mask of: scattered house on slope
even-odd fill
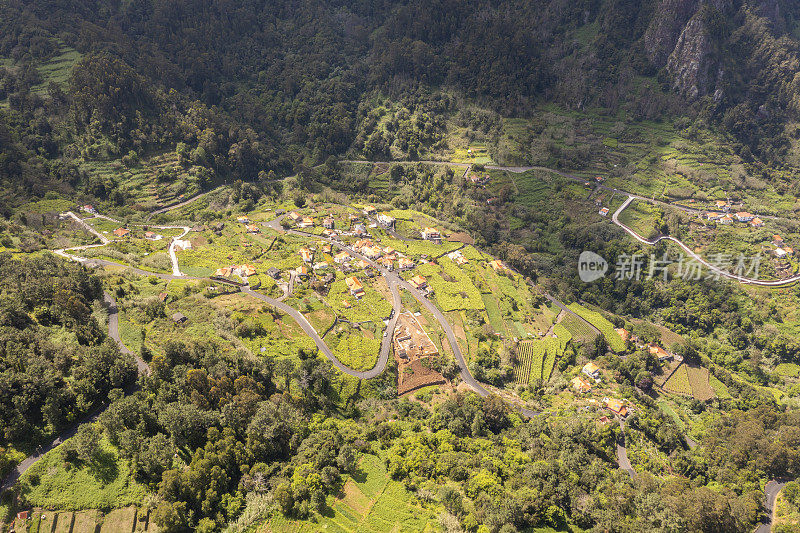
[[[387,228],[394,227],[396,220],[395,218],[389,215],[385,214],[379,214],[377,217],[377,222],[382,226]]]
[[[584,378],[580,376],[576,376],[571,380],[571,384],[576,391],[580,393],[587,393],[591,391],[592,385]]]
[[[494,270],[497,272],[501,272],[505,270],[506,270],[506,268],[504,264],[499,260],[496,259],[489,262],[489,266]]]
[[[280,270],[275,267],[270,267],[267,271],[267,275],[276,280],[280,280],[281,276]]]
[[[624,342],[626,342],[631,339],[631,335],[630,332],[623,328],[614,328],[618,335],[619,334],[623,341]]]
[[[706,218],[711,221],[717,221],[721,219],[724,215],[714,212],[709,212],[706,214]]]
[[[154,233],[155,232],[149,231],[144,232],[144,237],[149,240],[155,241],[163,239],[162,235]]]
[[[297,224],[298,227],[304,229],[308,228],[313,227],[315,223],[313,218],[309,217],[303,217]]]
[[[745,211],[741,211],[743,212],[737,212],[735,216],[736,216],[736,219],[740,222],[749,222],[755,218],[755,215]]]
[[[401,270],[406,270],[413,269],[415,265],[414,262],[406,257],[400,257],[398,260],[398,269]]]
[[[313,253],[310,249],[306,247],[303,247],[298,250],[298,252],[302,260],[306,263],[310,263],[313,259]]]
[[[216,277],[220,277],[227,278],[231,276],[232,272],[232,268],[228,267],[222,267],[217,269],[214,273],[215,278]]]
[[[256,225],[252,224],[248,224],[247,226],[246,224],[246,229],[247,233],[252,234],[256,234],[261,233],[259,229]]]
[[[717,200],[715,206],[716,204],[717,209],[719,209],[725,212],[727,212],[731,209],[727,201],[721,200]]]
[[[729,214],[718,219],[718,223],[725,225],[729,225],[733,223],[734,220],[733,217]]]
[[[319,261],[321,262],[314,263],[312,268],[316,271],[319,270],[328,268],[329,264],[328,262],[324,261]]]
[[[583,366],[582,371],[585,375],[597,381],[599,380],[601,375],[599,367],[595,363],[590,361],[590,362]]]
[[[419,290],[425,289],[428,286],[426,278],[420,275],[416,275],[409,280],[410,284],[415,288]]]
[[[249,218],[246,216],[238,216],[236,220],[239,223],[244,224],[246,225],[250,223]]]
[[[750,223],[753,227],[760,228],[758,227],[763,227],[764,223],[763,222],[760,218],[756,217],[750,221]]]
[[[293,211],[289,213],[288,217],[294,222],[298,222],[302,217],[298,212],[294,211]]]
[[[777,247],[779,247],[783,246],[784,242],[781,236],[779,235],[773,235],[773,237],[772,244]]]
[[[441,235],[439,231],[434,228],[426,227],[421,232],[422,239],[434,242],[438,244],[441,242]]]
[[[256,269],[254,265],[248,264],[243,264],[238,267],[238,274],[243,277],[254,276],[256,273]]]
[[[353,235],[358,236],[364,236],[369,235],[368,231],[364,225],[359,223],[360,224],[355,224],[352,231]]]
[[[354,276],[350,276],[345,279],[345,282],[352,296],[353,296],[359,299],[363,296],[364,292],[362,283]]]
[[[120,238],[122,238],[130,234],[130,230],[126,229],[128,228],[121,227],[116,229],[113,232],[114,235]]]
[[[172,315],[172,319],[175,324],[181,324],[185,323],[188,319],[185,315],[180,312],[177,312]]]
[[[87,204],[81,207],[82,212],[83,211],[92,214],[97,214],[97,212],[94,207],[90,204]]]
[[[599,210],[599,215],[604,217],[608,215],[609,211],[609,208],[607,207],[603,207],[603,208]]]
[[[660,362],[668,361],[673,359],[673,355],[660,346],[656,344],[651,344],[649,347],[649,353],[657,357]]]
[[[335,220],[331,217],[327,217],[324,219],[322,224],[325,229],[330,229],[328,230],[334,229],[335,225]]]
[[[365,215],[370,216],[374,216],[377,212],[376,208],[373,206],[369,205],[364,207],[363,212]]]
[[[604,398],[603,403],[605,407],[614,413],[624,419],[628,414],[628,410],[623,401],[621,400],[610,398]]]
[[[351,260],[352,258],[349,253],[345,251],[340,252],[334,256],[334,262],[338,264],[342,264],[347,262]]]
[[[365,247],[360,251],[369,259],[372,260],[378,259],[382,255],[382,251],[380,247],[376,245]]]
[[[302,279],[304,279],[308,277],[309,271],[308,266],[304,264],[295,269],[295,271],[296,275]]]

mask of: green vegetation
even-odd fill
[[[65,460],[66,454],[65,448],[74,445],[71,441],[58,447],[49,453],[26,472],[22,479],[24,499],[32,505],[45,507],[51,509],[110,509],[141,503],[148,491],[146,487],[134,481],[129,461],[121,458],[116,448],[105,439],[101,439],[86,463],[81,462],[74,464]]]
[[[603,335],[608,343],[609,348],[615,352],[619,353],[625,351],[625,344],[621,337],[615,330],[614,326],[599,313],[588,309],[576,303],[568,305],[568,308],[597,328]]]
[[[277,532],[314,531],[330,529],[338,531],[426,531],[434,527],[439,510],[436,504],[423,504],[399,482],[392,480],[388,477],[385,464],[378,456],[364,454],[359,463],[360,472],[358,476],[345,481],[342,498],[329,498],[328,504],[329,511],[314,515],[315,521],[299,521],[277,516],[270,519],[267,524],[269,530]]]
[[[355,370],[368,370],[373,368],[377,362],[381,344],[379,340],[363,336],[363,333],[357,332],[341,335],[334,351],[334,355],[345,365]]]

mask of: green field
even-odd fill
[[[48,453],[25,473],[21,479],[25,488],[25,497],[32,505],[50,508],[75,510],[82,509],[111,509],[140,503],[147,493],[147,488],[134,481],[128,461],[120,458],[116,449],[103,438],[99,452],[90,464],[77,467],[68,467],[63,461],[59,447]]]
[[[551,376],[556,359],[562,355],[570,339],[569,333],[563,330],[558,338],[552,337],[541,339],[519,342],[517,346],[517,363],[514,368],[515,384],[527,384],[536,379],[547,381]]]
[[[592,345],[597,334],[587,323],[570,313],[566,313],[563,318],[560,324],[571,334],[573,339],[584,345]]]
[[[664,385],[665,389],[670,392],[687,396],[692,396],[692,390],[687,370],[687,366],[685,364],[681,364],[677,370],[671,375]]]
[[[402,484],[389,478],[385,465],[381,459],[373,455],[364,455],[360,463],[363,475],[347,481],[341,498],[328,498],[328,509],[321,514],[314,514],[314,521],[297,521],[277,515],[254,530],[260,532],[290,533],[301,532],[331,531],[340,532],[414,532],[438,530],[437,514],[441,511],[437,506],[429,505],[425,506],[418,502],[410,492],[406,491]]]
[[[574,302],[567,307],[594,326],[603,334],[606,339],[611,350],[618,353],[624,351],[626,347],[624,342],[620,336],[615,330],[614,326],[598,312],[592,311]]]
[[[360,332],[355,331],[351,333],[342,335],[334,351],[335,356],[345,365],[355,370],[363,371],[373,368],[377,362],[381,344],[378,340],[366,337]]]

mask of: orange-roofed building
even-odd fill
[[[603,402],[607,409],[608,409],[621,417],[627,416],[628,410],[623,401],[617,399],[609,398],[604,398]]]
[[[592,385],[584,378],[580,376],[576,376],[571,380],[571,384],[578,392],[582,393],[586,393],[591,391]]]
[[[651,344],[649,348],[649,353],[657,357],[661,361],[672,359],[673,356],[662,347],[656,344]]]
[[[215,271],[214,275],[220,277],[229,277],[231,274],[232,269],[229,267],[221,267],[223,268],[219,268]]]
[[[298,252],[304,262],[308,263],[312,261],[313,259],[313,252],[309,249],[305,247],[301,248],[300,248]]]
[[[256,269],[254,265],[246,264],[242,264],[239,269],[242,275],[247,276],[252,276],[256,274]]]
[[[345,282],[350,292],[354,297],[359,298],[364,294],[363,286],[361,282],[355,276],[350,276],[345,279]]]
[[[764,223],[763,222],[760,218],[756,217],[750,221],[750,224],[754,227],[763,227]]]
[[[346,262],[350,260],[352,258],[351,257],[349,253],[345,251],[341,251],[341,252],[335,255],[334,258],[334,262],[338,264],[341,264]]]
[[[426,227],[421,231],[421,235],[424,240],[437,241],[441,239],[441,235],[439,231],[434,228]]]
[[[343,308],[346,309],[350,309],[352,306],[349,301],[345,300],[344,299],[341,303]]]
[[[113,232],[114,235],[121,238],[127,236],[130,232],[131,231],[126,228],[121,227],[116,229]]]
[[[615,331],[619,334],[623,341],[623,342],[627,342],[631,337],[630,332],[623,328],[615,328]]]
[[[741,222],[748,222],[754,219],[755,217],[754,215],[748,212],[737,212],[735,216],[736,216],[737,220]]]
[[[426,278],[420,275],[416,275],[409,280],[410,284],[415,288],[419,290],[423,289],[427,287],[427,282]]]
[[[406,257],[400,257],[398,260],[398,269],[404,270],[409,269],[413,269],[415,265],[414,262]]]
[[[250,224],[249,223],[246,227],[246,229],[248,233],[252,233],[254,234],[259,233],[259,229],[256,225]]]
[[[301,219],[302,217],[298,212],[294,211],[293,211],[289,213],[288,217],[295,222]]]
[[[593,362],[589,362],[582,368],[582,372],[589,377],[597,380],[600,376],[600,368]]]
[[[359,260],[356,264],[356,266],[360,269],[364,269],[370,266],[370,262],[369,264],[368,262],[363,260]]]
[[[506,268],[504,264],[499,260],[495,259],[495,260],[489,262],[489,265],[496,271],[502,271]]]

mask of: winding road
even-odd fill
[[[782,482],[775,480],[771,480],[766,483],[764,491],[765,493],[765,498],[764,502],[766,511],[767,511],[766,520],[760,524],[756,530],[756,533],[770,533],[774,516],[774,509],[776,498],[779,492],[786,486],[786,482]]]
[[[671,236],[662,235],[653,239],[647,239],[641,236],[629,227],[619,221],[619,216],[637,197],[630,195],[612,215],[612,221],[639,242],[649,245],[655,245],[664,239],[675,243],[688,255],[696,261],[700,263],[719,276],[737,281],[744,284],[768,287],[779,287],[793,284],[800,280],[800,274],[780,280],[762,280],[744,277],[724,270],[710,263],[694,252],[680,240]]]

